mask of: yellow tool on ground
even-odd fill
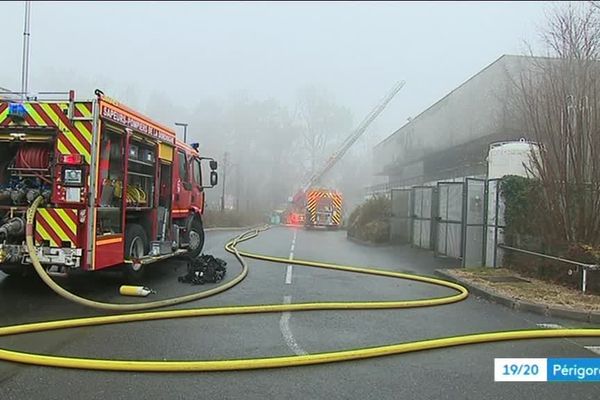
[[[122,295],[126,296],[145,297],[149,295],[150,294],[155,294],[156,292],[146,287],[142,286],[136,286],[122,285],[119,289],[119,293]]]
[[[28,211],[26,239],[33,265],[40,276],[56,293],[77,303],[97,308],[123,311],[137,309],[145,309],[177,304],[213,294],[231,287],[243,279],[247,273],[247,265],[243,257],[275,262],[284,265],[293,264],[311,267],[409,280],[450,288],[457,292],[451,295],[426,299],[390,301],[332,302],[309,302],[305,303],[211,307],[112,315],[32,323],[0,328],[0,336],[81,327],[140,321],[222,315],[235,315],[255,313],[274,313],[294,311],[385,309],[424,307],[454,303],[466,298],[469,294],[464,287],[455,283],[435,278],[378,269],[357,267],[268,256],[237,250],[238,244],[256,237],[261,229],[255,229],[241,234],[224,247],[242,263],[242,272],[232,280],[219,287],[208,291],[173,299],[137,304],[117,304],[97,302],[74,295],[53,282],[39,262],[33,245],[32,228],[36,209],[42,200],[37,199]],[[0,360],[36,365],[92,370],[172,372],[241,370],[266,368],[287,367],[345,361],[465,345],[513,340],[577,337],[600,337],[600,328],[574,328],[570,329],[540,329],[477,333],[386,345],[295,356],[283,356],[245,359],[170,361],[121,360],[81,358],[45,355],[0,349]]]

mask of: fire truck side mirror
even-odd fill
[[[217,172],[213,170],[210,175],[210,183],[213,187],[217,185],[218,181],[218,176]],[[216,162],[215,163],[216,165]],[[211,166],[212,168],[212,165]]]
[[[209,164],[212,171],[214,171],[216,170],[218,166],[217,161],[213,160],[210,160]],[[211,176],[211,183],[212,181],[212,174]],[[215,177],[215,181],[216,182],[216,179]],[[215,183],[215,185],[217,184]]]

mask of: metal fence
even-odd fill
[[[412,189],[392,189],[390,195],[391,201],[390,238],[392,243],[410,243],[412,230],[411,207],[411,193]]]
[[[453,182],[438,182],[434,185],[415,186],[408,188],[390,190],[392,213],[390,238],[393,243],[409,243],[415,247],[433,250],[436,256],[448,257],[462,260],[462,265],[472,267],[486,266],[495,267],[501,264],[503,250],[497,246],[503,240],[504,224],[504,206],[499,192],[500,180],[496,179],[465,178],[461,181]]]
[[[464,222],[463,204],[464,200],[464,182],[438,182],[437,186],[438,206],[438,210],[436,218],[436,230],[437,234],[434,248],[436,256],[444,256],[454,258],[461,258],[463,247],[462,245]]]
[[[432,249],[435,238],[433,237],[434,217],[435,217],[434,210],[436,194],[434,187],[428,186],[414,186],[411,191],[412,197],[412,223],[408,225],[412,227],[412,231],[410,237],[412,237],[412,244],[416,247],[427,249]]]

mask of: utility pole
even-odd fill
[[[222,187],[221,208],[222,213],[225,209],[225,192],[226,176],[227,170],[228,156],[228,152],[224,152],[223,165]]]
[[[27,96],[28,88],[29,62],[29,58],[30,26],[30,17],[31,1],[25,1],[24,33],[23,34],[23,51],[21,89],[21,99],[25,100]]]
[[[181,123],[175,122],[175,125],[178,126],[182,126],[184,129],[184,135],[183,142],[186,143],[187,137],[187,131],[188,123]]]

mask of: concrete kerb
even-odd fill
[[[514,300],[514,309],[521,311],[530,312],[546,316],[549,316],[549,307],[543,304],[527,302],[528,301]]]
[[[591,319],[590,312],[584,312],[566,308],[558,307],[548,308],[549,317],[550,316],[569,319],[581,321],[586,322],[590,322]]]
[[[488,289],[464,280],[455,276],[451,275],[444,271],[439,269],[434,271],[436,275],[448,280],[458,283],[466,287],[471,294],[489,301],[497,303],[516,310],[530,312],[542,315],[585,322],[600,324],[600,312],[593,312],[581,311],[555,306],[550,307],[544,304],[535,303],[519,300],[492,292]]]
[[[596,311],[598,312],[590,312],[589,317],[589,322],[595,324],[600,324],[600,311]]]

